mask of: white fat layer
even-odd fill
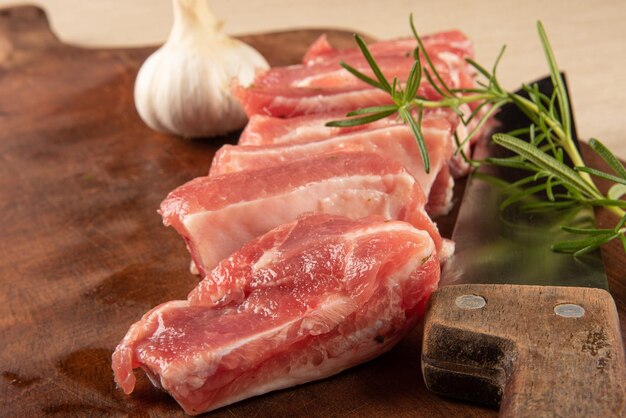
[[[363,103],[371,103],[370,98],[375,98],[375,102],[382,96],[386,97],[387,93],[376,89],[364,89],[340,93],[330,96],[318,95],[301,98],[294,98],[279,96],[275,97],[268,108],[285,106],[294,108],[293,113],[286,116],[292,116],[298,114],[317,113],[328,112],[341,109],[363,107]]]
[[[255,341],[274,338],[278,340],[284,339],[289,328],[295,323],[301,320],[301,317],[297,317],[276,327],[237,340],[231,344],[220,347],[218,350],[207,353],[198,353],[186,363],[182,364],[178,367],[169,366],[160,370],[161,380],[165,388],[172,388],[174,382],[178,388],[180,382],[187,382],[190,376],[194,376],[193,373],[202,372],[207,376],[214,373],[221,358],[227,355],[233,351]],[[202,385],[206,379],[203,378],[198,387]],[[196,386],[193,381],[191,386]]]
[[[444,195],[443,204],[439,206],[430,206],[428,214],[433,217],[444,215],[450,212],[453,206],[453,200],[452,202],[454,181],[452,177],[447,178],[447,186],[443,189],[445,193]]]
[[[337,77],[337,79],[344,79],[352,81],[354,78],[351,74],[346,71],[342,69],[342,70],[331,71],[324,73],[303,78],[295,81],[291,83],[291,87],[298,88],[305,88],[309,87],[313,84],[315,84],[317,80],[324,79],[330,76],[333,77]]]
[[[397,269],[394,273],[390,275],[387,279],[389,283],[400,283],[409,279],[412,273],[416,271],[418,267],[424,264],[425,260],[432,255],[435,249],[434,244],[431,239],[427,239],[428,245],[424,246],[421,252],[413,255],[409,261],[401,268]]]
[[[324,140],[300,144],[294,144],[288,147],[249,150],[233,147],[228,149],[226,162],[221,165],[221,173],[235,172],[254,167],[258,165],[259,159],[264,159],[266,163],[272,162],[277,163],[305,156],[316,155],[326,151],[334,151],[342,149],[376,153],[390,158],[402,164],[417,180],[426,196],[428,196],[434,182],[442,167],[447,163],[453,144],[449,130],[431,127],[422,130],[429,150],[431,168],[430,172],[426,173],[412,134],[409,128],[405,126],[392,126],[387,128],[343,135]]]
[[[391,222],[387,223],[383,223],[370,227],[364,228],[347,233],[342,236],[347,240],[355,240],[363,236],[387,232],[406,232],[418,236],[422,240],[426,240],[432,242],[429,235],[426,231],[420,230],[407,223],[401,222]],[[432,246],[434,249],[434,244]]]
[[[308,138],[314,137],[316,141],[326,139],[337,136],[337,134],[341,128],[329,127],[325,126],[325,124],[328,120],[322,118],[319,122],[307,125],[299,126],[282,135],[282,136],[272,138],[271,143],[276,144],[293,145],[305,143],[314,141],[299,141],[299,138],[305,137]]]
[[[389,219],[395,219],[406,198],[410,194],[415,181],[408,172],[394,175],[364,175],[332,178],[298,187],[287,193],[233,204],[219,210],[199,212],[186,217],[183,222],[195,247],[205,271],[210,271],[219,261],[233,253],[244,243],[284,223],[296,219],[300,214],[313,212],[340,215],[350,214],[350,218],[359,218],[369,215],[377,214]],[[352,193],[339,195],[338,193],[347,191]],[[332,201],[327,200],[333,196],[337,197]],[[355,210],[350,212],[345,209]]]
[[[231,396],[223,399],[218,403],[211,405],[210,410],[214,410],[221,407],[255,396],[325,378],[336,374],[362,363],[370,360],[388,351],[404,336],[399,332],[392,338],[388,338],[381,344],[373,338],[381,325],[375,323],[368,329],[359,329],[359,336],[360,342],[356,350],[347,350],[335,357],[325,357],[319,365],[305,364],[292,366],[291,370],[283,375],[257,385],[251,385],[243,391],[235,393]],[[184,405],[184,400],[176,398],[179,404]],[[194,411],[194,413],[208,412],[208,409],[203,411]],[[355,334],[347,338],[357,337]],[[176,397],[176,393],[171,394]]]
[[[434,244],[430,236],[426,231],[420,230],[407,223],[394,222],[384,223],[371,227],[359,229],[340,235],[344,241],[353,241],[362,237],[369,235],[377,234],[383,232],[398,232],[396,231],[408,232],[417,236],[422,240],[426,240],[430,243],[424,250],[430,253],[434,250]],[[277,244],[277,246],[267,249],[252,267],[256,271],[270,266],[276,259],[279,252]]]
[[[458,65],[461,60],[459,56],[453,53],[446,51],[438,53],[438,57],[447,64],[450,71],[450,76],[453,82],[453,86],[457,87],[460,86],[460,76],[458,68]]]
[[[154,337],[158,336],[163,332],[165,331],[165,326],[163,321],[162,312],[158,311],[157,316],[158,326],[153,335]]]

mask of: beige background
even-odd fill
[[[567,71],[581,137],[595,136],[604,141],[622,157],[626,159],[626,143],[623,132],[626,122],[626,0],[525,1],[401,0],[392,1],[376,0],[308,1],[294,0],[231,0],[227,1],[209,0],[209,4],[217,16],[225,21],[225,30],[232,34],[238,34],[306,27],[322,27],[351,29],[380,38],[408,35],[408,14],[414,12],[418,30],[423,33],[449,28],[462,28],[474,41],[479,61],[489,66],[502,44],[507,44],[507,52],[500,68],[500,77],[510,89],[547,73],[535,27],[536,19],[542,19],[552,41],[561,67]],[[172,19],[171,0],[110,0],[106,1],[64,0],[43,0],[36,2],[47,10],[54,30],[63,41],[90,47],[158,44],[166,38]],[[0,7],[17,3],[13,1],[0,0]]]

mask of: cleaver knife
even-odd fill
[[[445,263],[439,288],[431,297],[429,309],[425,318],[421,361],[424,379],[428,389],[443,395],[500,407],[500,416],[526,417],[626,417],[626,366],[617,310],[610,294],[599,250],[580,257],[553,252],[550,247],[555,242],[579,238],[559,229],[562,224],[591,228],[595,225],[593,211],[587,208],[559,211],[532,213],[511,205],[501,212],[499,205],[507,195],[507,189],[490,178],[512,182],[521,174],[510,168],[483,166],[469,177],[452,236],[456,246],[455,254]],[[528,121],[518,109],[511,105],[503,108],[498,117],[503,132],[529,125]],[[503,150],[485,139],[476,145],[474,157],[479,160],[489,156],[502,156]],[[548,77],[538,82],[540,89],[549,96],[553,89]]]

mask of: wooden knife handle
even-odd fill
[[[620,333],[618,315],[610,293],[600,289],[538,286],[504,285],[456,285],[441,288],[433,294],[425,321],[422,357],[423,376],[429,389],[440,394],[493,405],[500,405],[500,415],[508,417],[626,417],[626,370],[623,344]]]

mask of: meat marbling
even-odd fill
[[[113,367],[116,381],[126,394],[132,392],[135,384],[133,368],[142,367],[154,383],[169,392],[188,414],[198,414],[256,395],[326,377],[382,354],[394,346],[411,328],[422,315],[429,296],[436,286],[439,278],[439,263],[434,244],[428,233],[417,229],[407,223],[372,217],[356,220],[326,215],[312,215],[279,227],[247,244],[230,257],[222,261],[196,288],[185,301],[168,302],[153,309],[132,326],[113,354]]]
[[[287,117],[325,112],[348,111],[363,107],[388,104],[392,103],[389,94],[372,87],[355,77],[338,64],[341,59],[367,75],[374,76],[363,55],[352,50],[334,53],[318,52],[309,52],[306,64],[273,68],[257,76],[252,86],[248,88],[234,85],[233,90],[241,102],[248,115],[260,114]],[[434,65],[446,84],[452,88],[475,88],[474,71],[464,60],[472,54],[471,45],[465,36],[458,32],[448,32],[431,37],[438,40],[425,46]],[[408,44],[416,45],[415,41],[400,40],[384,42],[380,48],[372,47],[372,52],[384,74],[391,80],[394,76],[401,82],[405,81],[413,63],[412,48],[407,48]],[[424,78],[417,92],[419,96],[431,99],[441,99],[439,92]],[[398,54],[398,50],[406,50],[410,53]],[[395,48],[395,44],[401,44],[402,48]],[[326,48],[317,48],[320,52]]]
[[[453,136],[454,128],[447,119],[427,117],[422,122],[421,128],[430,159],[430,172],[425,171],[421,155],[411,129],[408,125],[392,125],[377,129],[361,130],[318,141],[292,144],[259,146],[225,145],[216,154],[211,166],[210,174],[212,176],[274,165],[305,158],[329,152],[345,150],[371,152],[391,159],[400,163],[416,178],[428,200],[428,213],[432,216],[442,215],[448,212],[451,206],[451,191],[454,183],[447,168],[449,161],[452,157],[454,145]],[[431,191],[438,196],[448,196],[449,200],[431,199]],[[439,175],[445,177],[435,183]],[[447,190],[438,190],[443,187]]]
[[[229,255],[246,242],[281,224],[292,221],[302,214],[311,212],[341,215],[357,218],[377,214],[389,219],[404,220],[430,233],[442,258],[448,256],[450,248],[442,240],[435,225],[425,212],[426,198],[416,180],[398,163],[371,153],[352,152],[326,154],[260,169],[249,170],[213,177],[198,177],[172,191],[162,203],[161,208],[164,224],[173,226],[184,238],[193,260],[201,275],[205,276],[220,260]]]
[[[422,39],[425,47],[430,51],[439,48],[444,48],[457,55],[462,58],[473,57],[474,53],[472,44],[465,34],[457,30],[451,30],[423,36]],[[324,33],[311,45],[305,54],[302,62],[309,65],[324,62],[338,62],[356,56],[361,56],[362,52],[357,48],[335,49],[328,41],[327,37]],[[411,55],[417,45],[417,41],[412,38],[404,38],[380,41],[368,44],[368,50],[376,57],[385,57],[390,56],[394,57]]]

